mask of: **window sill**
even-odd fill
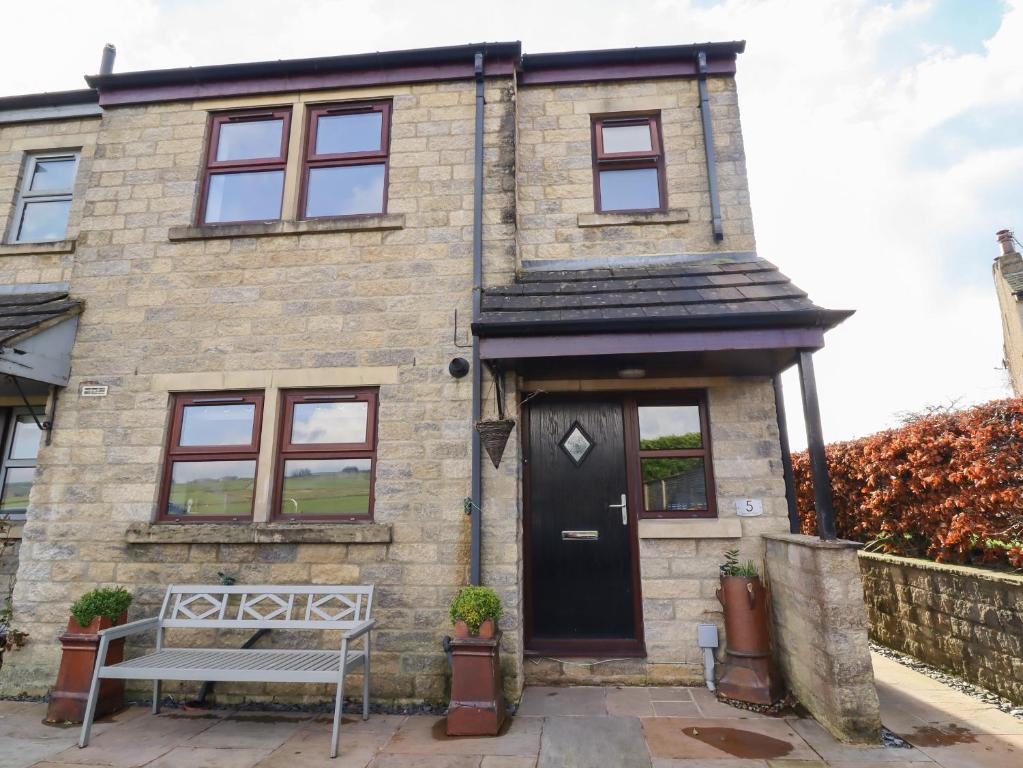
[[[25,519],[9,520],[9,529],[5,535],[6,538],[12,540],[21,540],[23,537],[23,531]]]
[[[664,519],[660,520],[650,519],[639,520],[638,536],[642,539],[692,539],[715,538],[725,539],[742,537],[742,529],[741,522],[738,518],[722,519],[713,519],[709,518],[699,519]]]
[[[687,209],[669,209],[669,211],[622,213],[577,213],[577,225],[582,228],[612,226],[659,225],[689,222],[689,213]]]
[[[5,244],[0,245],[0,256],[28,254],[32,255],[41,254],[58,254],[73,253],[76,245],[76,240],[68,240],[31,243]]]
[[[365,231],[398,230],[405,227],[405,214],[383,214],[342,218],[314,220],[253,222],[233,224],[170,227],[167,238],[171,241],[180,241],[267,236],[278,236],[302,234]]]
[[[392,538],[391,525],[374,523],[302,523],[290,524],[268,523],[241,524],[196,522],[192,523],[148,523],[131,525],[126,532],[126,541],[130,544],[170,544],[327,543],[359,544],[366,543],[390,543]]]

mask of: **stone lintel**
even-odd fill
[[[340,543],[349,544],[372,543],[390,543],[392,539],[392,528],[390,524],[362,523],[234,524],[225,523],[137,523],[130,526],[126,533],[127,544],[236,544],[259,543]]]
[[[194,226],[175,226],[168,229],[168,240],[175,241],[250,237],[257,236],[288,235],[355,231],[394,230],[405,228],[405,214],[383,214],[311,220],[287,221],[248,222],[235,224],[214,224]]]

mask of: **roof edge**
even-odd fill
[[[86,104],[96,104],[99,100],[99,92],[92,88],[71,90],[24,94],[0,97],[0,111],[43,108],[44,107],[57,107]]]
[[[522,71],[527,72],[534,69],[583,65],[606,65],[663,62],[693,58],[700,52],[705,52],[708,57],[736,56],[745,52],[746,40],[739,41],[711,42],[676,45],[552,52],[522,55]]]

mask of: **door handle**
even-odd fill
[[[628,518],[627,497],[624,493],[620,495],[621,500],[621,504],[613,504],[609,505],[609,508],[614,509],[621,509],[622,519],[622,525],[628,525]]]

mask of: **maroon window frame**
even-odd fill
[[[309,109],[301,184],[299,194],[298,219],[349,218],[382,214],[387,212],[389,177],[389,149],[391,114],[391,101],[348,103],[316,106]],[[306,204],[310,171],[315,168],[367,165],[383,164],[384,168],[383,194],[380,213],[341,214],[336,216],[306,217]],[[370,112],[381,112],[381,132],[380,149],[375,151],[324,154],[319,155],[315,153],[319,117],[349,114],[362,114]]]
[[[666,178],[660,113],[650,113],[648,114],[622,114],[594,116],[591,124],[593,155],[593,174],[595,211],[599,213],[625,213],[664,212],[667,208]],[[642,169],[652,168],[656,170],[659,204],[656,208],[603,209],[600,192],[600,171]],[[608,153],[603,150],[603,129],[605,125],[609,127],[621,127],[639,125],[648,125],[651,136],[651,151]]]
[[[630,502],[637,511],[639,518],[656,519],[715,518],[717,514],[712,462],[711,440],[706,392],[697,392],[636,394],[625,399],[626,458],[628,464],[629,484],[631,495]],[[649,458],[703,458],[704,464],[707,504],[705,509],[683,510],[658,510],[646,511],[643,496],[641,460]],[[702,448],[646,450],[640,447],[639,408],[645,406],[675,406],[680,405],[698,406]]]
[[[267,109],[236,111],[213,114],[209,139],[206,150],[206,160],[196,221],[199,226],[215,226],[232,224],[241,222],[218,222],[206,223],[206,208],[211,175],[258,171],[282,171],[286,174],[286,170],[292,112],[291,108],[272,108]],[[251,122],[282,119],[280,154],[271,158],[261,158],[233,161],[217,161],[216,156],[222,125],[244,122]],[[283,218],[284,192],[284,185],[282,185],[282,210],[279,218]]]
[[[271,519],[305,521],[323,520],[332,521],[364,521],[373,519],[375,499],[375,480],[377,465],[376,447],[378,390],[371,388],[330,388],[332,389],[289,390],[281,392],[281,401],[277,457],[275,463],[275,478]],[[284,468],[286,459],[333,459],[367,459],[371,460],[369,495],[367,513],[358,515],[335,514],[323,515],[297,514],[286,514],[281,511],[284,485]],[[294,405],[310,402],[364,402],[368,403],[365,441],[358,443],[309,443],[295,444],[291,442]]]
[[[159,492],[157,520],[161,522],[250,522],[253,518],[252,504],[247,516],[203,515],[167,515],[167,506],[169,499],[171,475],[174,462],[191,461],[252,461],[256,463],[257,474],[254,484],[258,478],[258,469],[264,394],[260,391],[232,391],[183,394],[173,394],[172,415]],[[179,446],[184,408],[191,405],[241,404],[250,403],[255,405],[251,439],[249,445]],[[255,499],[255,488],[253,494],[253,506]]]

